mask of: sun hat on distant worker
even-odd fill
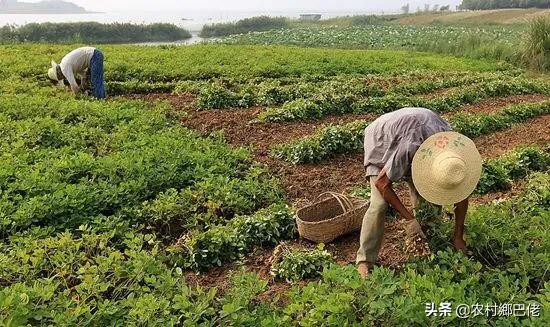
[[[52,59],[51,64],[52,67],[48,69],[48,76],[51,80],[58,81],[57,68],[58,64],[54,61]]]
[[[482,159],[473,141],[460,133],[452,132],[442,132],[433,135],[424,141],[415,154],[412,164],[412,176],[413,182],[419,194],[429,202],[440,205],[445,205],[459,203],[473,193],[480,179],[482,168]]]

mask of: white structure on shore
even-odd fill
[[[304,21],[317,21],[321,19],[322,15],[320,14],[301,14],[300,17],[301,20]]]

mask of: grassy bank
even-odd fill
[[[0,27],[0,43],[23,42],[71,43],[127,43],[138,42],[171,41],[181,40],[190,38],[191,34],[187,31],[172,24],[159,23],[151,25],[122,23],[103,24],[94,22],[83,22],[81,23],[33,23],[21,26],[9,26]]]
[[[438,12],[418,13],[398,16],[395,22],[401,24],[436,24],[483,25],[490,24],[525,25],[531,19],[538,16],[550,15],[550,10],[544,9],[531,8],[529,9],[505,9],[483,10],[478,10],[455,12]]]

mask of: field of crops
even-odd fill
[[[360,48],[411,48],[420,47],[431,42],[440,41],[446,42],[461,38],[475,36],[491,40],[498,40],[504,43],[511,44],[516,42],[520,32],[518,28],[499,26],[487,27],[442,26],[434,25],[370,25],[366,26],[347,26],[343,27],[333,26],[321,26],[301,28],[274,29],[269,31],[253,32],[225,37],[214,41],[229,44],[275,44],[317,47],[322,46]]]
[[[518,47],[523,37],[524,29],[520,26],[488,25],[484,26],[420,25],[377,24],[361,26],[321,26],[286,28],[260,32],[251,32],[244,34],[233,35],[212,40],[213,43],[232,44],[281,45],[289,45],[313,47],[324,47],[370,49],[406,49],[458,55],[476,58],[488,58],[515,62],[519,61]]]
[[[211,45],[147,48],[128,46],[104,46],[109,99],[103,103],[52,88],[44,75],[50,59],[59,57],[71,47],[47,45],[0,45],[0,325],[89,325],[228,326],[465,325],[547,326],[550,322],[550,147],[550,79],[545,75],[534,76],[505,63],[405,51],[321,49],[255,45]],[[402,221],[388,218],[379,264],[366,281],[360,279],[353,264],[358,246],[358,233],[319,247],[297,238],[293,212],[327,190],[368,197],[362,166],[362,130],[379,115],[406,106],[425,106],[442,114],[456,130],[473,138],[485,161],[481,180],[466,222],[466,240],[473,253],[471,259],[452,250],[449,241],[453,223],[449,216],[435,217],[427,208],[417,213],[426,231],[431,253],[420,258],[404,246]],[[426,316],[426,303],[476,304],[495,304],[496,311],[460,319],[455,316]],[[522,317],[499,312],[501,304],[524,305]],[[400,184],[398,194],[404,197],[406,189]]]

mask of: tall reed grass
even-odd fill
[[[526,64],[531,68],[537,70],[550,70],[550,15],[535,18],[530,23],[524,40],[522,57]]]
[[[255,31],[264,31],[283,28],[288,26],[289,20],[284,17],[279,17],[259,16],[257,17],[247,18],[234,22],[205,25],[200,32],[199,36],[204,38],[224,36],[235,34],[240,34]]]

